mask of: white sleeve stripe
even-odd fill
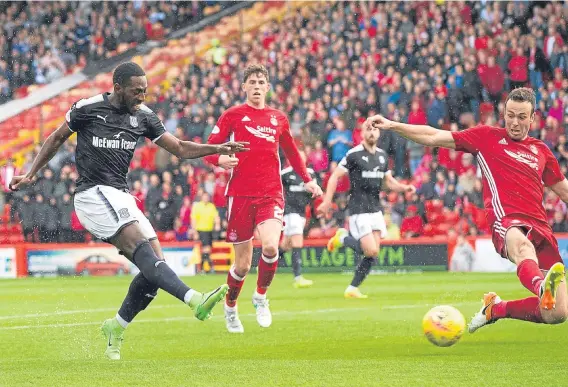
[[[82,99],[77,102],[76,104],[76,108],[80,108],[84,106],[104,101],[103,93],[86,99]]]
[[[342,169],[348,172],[349,170],[344,166],[340,164],[337,166],[337,167]]]
[[[76,133],[76,131],[74,131],[74,130],[70,128],[69,124],[67,122],[67,126],[69,130],[73,133]]]
[[[165,132],[163,133],[157,137],[153,140],[152,141],[153,143],[157,143],[155,142],[157,141],[167,132]]]

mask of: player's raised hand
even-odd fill
[[[364,123],[362,128],[366,128],[370,126],[374,127],[378,127],[381,129],[390,129],[394,126],[394,122],[390,120],[387,119],[381,115],[373,115],[375,116],[368,117]]]
[[[324,193],[323,192],[321,188],[317,183],[315,180],[313,180],[309,182],[304,184],[305,190],[310,193],[312,194],[312,198],[315,198],[320,196]]]
[[[249,142],[229,142],[222,144],[218,145],[218,148],[217,153],[223,155],[231,155],[235,153],[244,152],[250,150],[250,149],[246,147],[249,145]]]
[[[14,176],[11,180],[10,184],[9,185],[10,190],[14,191],[18,191],[21,188],[32,183],[35,179],[27,175],[21,175],[17,176]]]
[[[219,157],[218,164],[219,166],[227,170],[230,169],[234,168],[238,165],[239,159],[233,156],[235,155],[222,155]]]

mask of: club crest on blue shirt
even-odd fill
[[[139,126],[138,125],[137,117],[133,116],[130,116],[130,125],[135,128]]]

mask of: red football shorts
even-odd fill
[[[284,201],[282,198],[260,197],[229,197],[228,204],[228,224],[226,241],[233,243],[240,243],[248,241],[253,238],[256,227],[260,224],[271,219],[275,219],[281,222],[283,221],[283,215]]]
[[[508,259],[507,254],[505,240],[505,235],[508,229],[512,227],[517,227],[523,230],[530,241],[531,241],[535,248],[539,265],[542,270],[548,270],[554,264],[563,260],[560,255],[557,241],[548,225],[529,219],[523,218],[516,216],[507,216],[498,221],[493,224],[493,231],[492,240],[496,250],[503,258]]]

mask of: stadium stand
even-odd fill
[[[327,145],[330,138],[342,136],[355,146],[361,141],[360,126],[366,116],[378,111],[389,118],[416,124],[428,124],[456,132],[480,123],[500,125],[507,92],[520,85],[532,86],[537,93],[538,111],[531,135],[545,141],[559,159],[565,176],[568,172],[568,152],[565,148],[566,140],[568,96],[568,31],[566,27],[567,6],[561,3],[489,2],[406,2],[402,3],[346,2],[317,2],[302,3],[262,2],[235,15],[225,17],[215,26],[173,40],[136,60],[147,70],[150,88],[147,104],[162,118],[167,130],[182,138],[205,142],[222,110],[242,101],[238,82],[245,66],[252,61],[267,64],[272,86],[270,104],[289,113],[293,135],[306,151],[310,164],[324,185],[347,147]],[[7,189],[7,177],[27,168],[37,151],[37,144],[55,128],[70,105],[81,97],[112,89],[111,79],[106,72],[22,114],[0,123],[0,159],[15,159],[0,167],[0,175],[5,203],[0,232],[0,243],[30,239],[44,241],[84,238],[80,226],[62,198],[64,193],[72,193],[74,176],[72,145],[64,147],[30,192],[9,193]],[[447,235],[451,231],[472,235],[487,232],[481,190],[480,172],[471,157],[458,152],[427,149],[386,131],[382,134],[381,145],[390,156],[394,175],[412,182],[419,188],[415,195],[386,194],[382,196],[391,238]],[[148,142],[139,146],[132,163],[130,176],[132,191],[164,240],[186,240],[192,203],[203,189],[212,195],[214,204],[223,212],[227,204],[222,194],[228,175],[199,160],[181,161],[167,155]],[[344,196],[350,186],[347,179],[338,186],[339,198],[333,211],[322,219],[315,219],[308,208],[308,237],[328,236],[347,219]],[[555,231],[566,231],[566,205],[548,191],[544,203]],[[135,10],[118,6],[100,14],[118,21]],[[59,217],[59,229],[49,230],[33,214],[45,218],[46,213]],[[145,13],[147,20],[159,20],[159,10],[166,5],[161,3]],[[168,21],[162,28],[177,29],[177,22]],[[30,16],[24,12],[16,19],[25,24]],[[5,19],[12,7],[7,7],[0,17]],[[0,88],[4,84],[0,60]],[[27,41],[25,34],[18,35],[19,41]],[[107,48],[97,55],[110,55]]]
[[[0,93],[0,104],[12,98],[24,95],[28,92],[28,86],[46,84],[83,68],[87,63],[96,62],[111,57],[148,40],[161,39],[172,31],[201,19],[206,11],[207,2],[170,2],[162,1],[145,5],[141,2],[58,2],[1,2],[0,7],[0,23],[3,27],[3,35],[0,39],[2,50],[0,54],[0,84],[5,84]]]

